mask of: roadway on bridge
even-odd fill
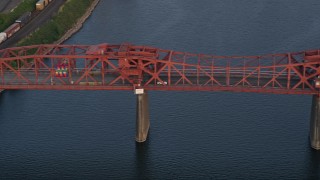
[[[127,81],[120,80],[111,85],[109,84],[120,75],[120,74],[113,70],[108,70],[104,74],[104,78],[102,78],[101,70],[96,70],[89,72],[94,79],[88,78],[84,78],[76,84],[75,83],[84,75],[85,69],[76,69],[72,70],[68,77],[56,77],[51,73],[55,70],[44,69],[37,72],[30,70],[21,70],[19,73],[25,78],[18,78],[14,72],[10,71],[5,71],[0,79],[2,86],[7,88],[11,87],[25,89],[37,89],[39,85],[43,88],[48,89],[57,89],[61,88],[66,89],[104,89],[116,89],[120,87],[127,89],[133,89],[133,84]],[[184,88],[196,88],[200,86],[203,88],[207,88],[218,89],[219,87],[224,88],[232,88],[236,89],[240,87],[236,83],[241,82],[242,76],[231,72],[232,76],[230,78],[230,85],[223,84],[226,82],[226,74],[216,74],[215,79],[222,84],[220,85],[213,83],[206,83],[209,79],[207,75],[202,74],[197,77],[190,74],[187,78],[194,84],[182,83],[177,83],[181,77],[178,73],[171,73],[170,80],[168,76],[158,76],[166,83],[163,84],[156,80],[153,80],[149,85],[142,87],[147,89],[162,90],[169,88],[180,90]],[[267,77],[261,77],[259,81],[260,84],[250,84],[254,86],[252,87],[244,83],[241,86],[242,89],[261,88],[270,81],[270,77],[266,76]],[[277,80],[285,87],[287,83],[287,79],[285,77],[281,77]],[[298,83],[300,79],[293,78],[289,81],[292,86]],[[143,79],[142,85],[150,80],[151,76],[146,75]],[[167,84],[169,81],[172,84]],[[254,82],[254,78],[251,82]]]
[[[93,46],[79,45],[48,45],[28,46],[17,48],[10,48],[0,51],[3,61],[0,71],[0,83],[4,89],[36,89],[51,90],[55,89],[99,90],[132,90],[136,88],[143,88],[147,90],[190,91],[217,91],[250,92],[285,94],[318,94],[316,77],[319,76],[317,62],[311,59],[317,60],[319,51],[312,51],[264,56],[236,57],[219,57],[196,55],[159,49],[145,46],[137,46],[124,44],[118,45],[102,44]],[[27,55],[35,52],[35,55]],[[56,74],[61,77],[57,79]]]
[[[53,17],[59,10],[59,8],[67,1],[63,0],[55,0],[47,6],[45,10],[44,10],[30,21],[30,22],[23,27],[22,26],[21,30],[16,33],[10,38],[0,45],[0,49],[2,49],[15,46],[20,40],[27,36],[38,28]]]

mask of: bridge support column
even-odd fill
[[[136,141],[141,143],[145,141],[146,141],[147,138],[150,125],[149,116],[149,112],[148,95],[146,91],[143,91],[143,89],[137,89],[136,88],[135,93],[137,96],[137,100],[136,119]]]
[[[317,150],[320,150],[320,97],[317,95],[313,95],[312,104],[311,116],[310,123],[310,139],[311,147]]]

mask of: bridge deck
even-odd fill
[[[0,50],[0,88],[7,89],[40,89],[53,90],[57,89],[74,90],[132,90],[136,88],[142,88],[148,90],[206,91],[260,92],[265,93],[296,94],[319,94],[319,88],[315,85],[320,75],[320,55],[319,50],[283,54],[241,57],[213,56],[170,51],[144,46],[137,46],[125,44],[117,45],[102,44],[93,46],[82,45],[78,46],[70,45],[48,45],[30,46]]]

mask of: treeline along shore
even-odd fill
[[[101,0],[93,0],[93,1],[90,6],[86,11],[83,16],[79,18],[73,26],[73,27],[68,30],[61,38],[54,43],[56,44],[60,44],[62,43],[71,37],[71,36],[82,28],[83,24],[86,20],[91,14],[97,5],[100,1]]]
[[[24,0],[15,8],[10,12],[8,13],[0,13],[0,32],[1,32],[14,23],[17,18],[18,18],[23,14],[27,12],[30,12],[35,10],[35,8],[36,2],[39,0]]]
[[[49,21],[42,26],[33,33],[27,37],[21,40],[16,46],[22,46],[40,44],[50,44],[54,43],[59,44],[61,43],[70,37],[81,28],[86,19],[90,16],[93,10],[99,2],[101,0],[67,0],[67,2],[62,6],[57,15],[56,15]]]
[[[51,43],[59,44],[65,41],[81,28],[86,19],[90,16],[92,12],[100,0],[66,0],[66,1],[57,14],[51,19],[31,34],[21,40],[16,46],[21,46],[39,44],[53,44]],[[38,0],[24,0],[15,8],[8,13],[0,13],[0,33],[14,23],[20,16],[27,12],[36,12],[35,6]],[[31,13],[36,14],[38,13]]]

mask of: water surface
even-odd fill
[[[320,179],[320,154],[310,148],[308,139],[311,97],[299,95],[284,95],[219,92],[175,92],[155,91],[149,92],[151,127],[148,142],[139,145],[135,143],[135,95],[128,91],[6,91],[0,97],[0,179],[197,179]],[[319,16],[320,2],[315,0],[296,2],[285,0],[262,0],[258,1],[246,0],[201,0],[170,0],[156,1],[102,0],[92,15],[77,34],[65,44],[129,43],[154,46],[161,48],[196,53],[223,55],[255,55],[273,53],[281,53],[319,48],[318,38],[320,30]]]

